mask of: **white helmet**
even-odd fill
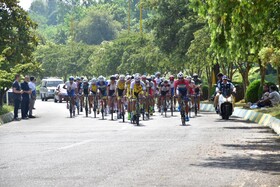
[[[184,76],[182,72],[178,73],[177,77],[180,79],[180,78],[184,78]]]
[[[91,83],[97,84],[95,83],[97,82],[96,78],[92,78]]]
[[[98,79],[98,81],[103,82],[105,81],[105,78],[103,76],[99,76]]]
[[[188,76],[185,78],[191,80],[193,78],[190,76]]]
[[[121,74],[119,77],[119,80],[124,81],[125,79],[125,75]]]
[[[135,76],[134,79],[135,81],[139,82],[140,80],[140,76]]]

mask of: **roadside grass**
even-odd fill
[[[262,113],[269,114],[272,116],[277,118],[280,119],[280,105],[277,106],[264,108],[262,109],[257,109],[257,111]]]
[[[14,107],[12,106],[7,105],[3,105],[2,109],[1,107],[0,110],[0,115],[2,115],[13,111]]]

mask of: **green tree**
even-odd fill
[[[97,44],[101,44],[102,41],[108,41],[112,40],[116,37],[117,33],[117,32],[120,28],[120,24],[117,21],[113,20],[112,16],[107,13],[108,12],[101,11],[89,10],[86,17],[81,20],[77,27],[78,27],[75,39],[78,42],[82,41],[82,42],[90,45]]]
[[[155,36],[155,42],[163,52],[171,56],[173,63],[178,63],[175,66],[186,62],[186,53],[194,37],[193,33],[203,27],[204,23],[199,21],[197,16],[195,12],[189,8],[189,3],[185,0],[163,0],[165,1],[157,0],[156,1],[150,0],[144,1],[146,8],[150,8],[154,13],[150,20],[146,23],[151,27]]]
[[[0,108],[3,104],[2,100],[5,93],[11,86],[15,74],[29,73],[38,68],[37,67],[32,58],[32,53],[37,45],[37,41],[35,35],[33,31],[36,27],[36,25],[29,17],[26,11],[21,8],[16,0],[2,0],[0,4],[0,26],[0,66]]]

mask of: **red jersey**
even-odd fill
[[[174,84],[174,87],[176,91],[178,88],[179,92],[186,92],[188,92],[186,91],[190,92],[189,82],[183,79],[181,80],[176,80]]]

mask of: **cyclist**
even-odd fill
[[[161,74],[160,72],[156,72],[155,75],[155,79],[154,79],[156,86],[155,84],[156,88],[156,94],[157,102],[158,112],[160,112],[160,108],[162,107],[160,105],[161,101],[160,103],[161,96],[160,98],[160,93],[159,88],[160,90],[160,84],[162,81]]]
[[[132,101],[132,116],[135,117],[133,116],[137,113],[135,112],[136,110],[136,100],[137,96],[139,98],[140,96],[140,98],[145,96],[146,87],[145,86],[144,82],[140,80],[140,75],[138,74],[136,74],[133,81],[132,81],[130,86]]]
[[[173,99],[174,94],[175,96],[175,91],[174,86],[175,80],[174,75],[170,75],[169,79],[169,83],[171,88],[171,99]],[[174,109],[172,110],[175,110],[176,104],[176,100],[174,97],[173,107]]]
[[[153,115],[155,102],[154,101],[154,95],[156,90],[154,82],[153,83],[152,78],[153,77],[149,76],[147,78],[148,83],[146,87],[148,96],[148,103],[150,107],[150,115]]]
[[[184,98],[187,98],[187,94],[189,89],[189,85],[188,81],[185,80],[184,77],[183,73],[181,72],[177,75],[178,79],[178,80],[175,81],[174,86],[175,92],[175,96],[178,97],[178,102],[179,103],[181,103],[181,99]],[[186,108],[185,109],[186,113],[185,120],[188,121],[189,121],[188,112],[188,103],[187,99],[185,99],[185,104]],[[181,96],[179,97],[177,96]]]
[[[122,99],[125,94],[125,75],[120,75],[119,77],[119,81],[118,79],[116,87],[117,91],[117,95],[118,107],[117,113],[118,111],[118,115],[117,116],[119,120],[121,117],[121,110],[122,112],[121,105]]]
[[[76,104],[79,109],[80,106],[80,110],[82,113],[83,109],[83,101],[82,103],[83,99],[83,92],[82,94],[83,90],[82,88],[83,86],[83,82],[80,77],[76,77],[76,80],[78,92],[78,97],[76,99]]]
[[[85,95],[87,99],[88,99],[90,88],[90,86],[87,79],[83,79],[82,90],[82,94],[84,98]],[[91,110],[89,110],[89,114],[91,114]],[[84,104],[83,102],[83,105],[85,108]]]
[[[107,103],[107,87],[108,83],[102,75],[98,77],[98,81],[97,83],[99,94],[99,98],[103,101],[104,105],[105,116],[107,113],[107,109],[106,111]]]
[[[97,82],[96,78],[94,78],[89,82],[91,82],[89,88],[90,93],[89,98],[89,110],[90,112],[88,113],[91,113],[91,108],[93,108],[93,104],[94,98],[95,97],[97,96],[97,90],[98,88],[96,82],[97,84]],[[96,107],[97,111],[98,115],[99,114],[99,110],[97,108],[99,107],[95,106],[94,107]]]
[[[195,92],[195,87],[196,89],[194,81],[191,76],[187,76],[186,79],[188,81],[189,85],[188,95],[191,99],[192,106],[194,106],[194,102]]]
[[[74,81],[74,77],[72,76],[69,77],[69,81],[67,81],[63,87],[63,88],[67,90],[67,93],[70,99],[70,101],[73,107],[72,109],[74,112],[73,112],[75,116],[75,98],[75,97],[78,91],[77,89],[77,85]],[[68,100],[67,98],[67,109],[69,109]]]
[[[164,99],[168,99],[170,97],[171,93],[171,87],[168,80],[163,80],[162,84],[161,82],[159,86],[161,99],[160,102],[161,100],[161,106],[163,106]],[[163,109],[164,108],[161,108],[161,112],[163,112]],[[167,108],[164,109],[165,110],[167,110]],[[167,107],[166,105],[165,107]]]
[[[128,75],[126,77],[125,89],[127,101],[127,108],[128,116],[128,120],[131,120],[131,114],[132,110],[130,109],[132,108],[131,104],[132,106],[131,101],[131,92],[130,88],[131,82],[131,77],[132,76]]]
[[[116,77],[115,75],[111,75],[110,78],[110,80],[107,87],[108,99],[108,106],[112,108],[109,108],[110,112],[109,110],[110,114],[113,112],[113,114],[116,108],[115,105],[115,100],[114,96],[116,96],[116,92],[115,94],[116,88]]]
[[[195,95],[197,96],[197,100],[198,104],[197,103],[198,108],[198,112],[200,109],[200,96],[203,94],[202,91],[201,87],[202,83],[201,79],[198,78],[198,74],[194,73],[193,75],[193,79],[195,86]]]

